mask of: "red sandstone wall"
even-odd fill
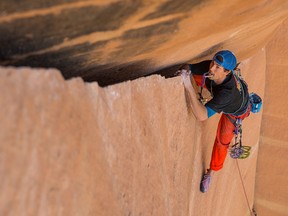
[[[263,116],[263,121],[261,129],[261,139],[259,151],[259,156],[257,168],[256,189],[256,196],[255,202],[257,210],[261,216],[281,216],[288,215],[288,209],[287,205],[288,201],[288,188],[287,181],[288,171],[287,167],[288,141],[288,135],[286,131],[288,124],[288,117],[287,98],[288,92],[287,87],[288,83],[287,79],[288,39],[288,20],[286,20],[276,33],[266,48],[267,58],[267,70],[266,74],[267,80],[265,87],[265,96]]]
[[[214,176],[210,191],[206,194],[199,193],[199,185],[202,173],[208,166],[219,115],[203,123],[196,122],[186,103],[181,78],[165,79],[159,76],[152,76],[107,87],[101,88],[95,83],[86,84],[80,78],[64,81],[59,71],[51,69],[9,68],[0,67],[0,215],[139,215],[143,215],[238,216],[249,215],[249,210],[235,161],[228,157],[223,170]],[[67,59],[84,57],[85,61],[80,61],[83,68],[101,63],[116,66],[120,64],[147,60],[149,63],[132,73],[140,76],[157,69],[189,60],[195,62],[211,56],[218,49],[232,49],[239,58],[244,76],[249,85],[249,89],[258,93],[264,98],[263,120],[261,123],[262,113],[253,115],[244,122],[244,144],[253,146],[252,157],[239,162],[250,209],[255,201],[255,207],[259,215],[287,215],[286,154],[287,135],[285,131],[287,125],[286,112],[286,83],[285,68],[287,60],[287,20],[265,49],[265,45],[272,37],[273,32],[287,16],[287,1],[240,1],[228,3],[221,0],[202,5],[188,12],[142,20],[147,15],[159,8],[155,2],[150,6],[147,2],[142,6],[141,13],[132,16],[117,29],[111,32],[95,32],[89,36],[65,40],[56,46],[20,55],[13,53],[12,60],[25,60],[32,56],[47,63],[46,54],[82,44],[92,49],[91,53],[82,47],[81,52],[71,56],[61,53],[66,58],[60,58],[68,73],[72,73],[67,67]],[[157,29],[166,21],[177,19],[181,18],[175,31],[170,35],[152,35],[145,37],[141,33],[157,24]],[[24,13],[20,12],[12,15],[11,21],[18,21],[26,16],[28,22],[30,18],[39,19],[34,13]],[[103,40],[107,42],[99,54],[90,45]],[[117,35],[125,35],[130,32],[141,38],[118,39]],[[139,44],[145,44],[138,54],[130,51],[135,51]],[[120,51],[124,55],[113,56],[114,51]],[[129,47],[124,54],[119,47]],[[52,7],[44,13],[54,13]],[[0,22],[5,24],[5,13]],[[88,5],[95,4],[91,1],[86,1]],[[113,67],[110,75],[115,76]],[[258,147],[260,156],[257,162]],[[29,41],[31,36],[25,34]],[[223,15],[228,13],[229,19]],[[43,16],[41,9],[38,14]],[[259,142],[260,126],[261,138]],[[76,68],[75,64],[69,64]]]
[[[0,68],[0,86],[1,90],[0,107],[1,128],[0,139],[1,146],[0,181],[0,214],[9,216],[16,215],[216,215],[235,215],[244,216],[249,212],[234,159],[227,158],[225,168],[214,176],[211,189],[206,195],[199,192],[199,184],[202,173],[209,163],[212,146],[219,115],[204,123],[195,122],[193,115],[187,109],[181,77],[166,80],[159,76],[153,76],[100,89],[96,83],[86,84],[79,79],[64,81],[57,70],[49,70],[21,68]],[[250,158],[239,163],[247,192],[250,206],[253,206],[255,169],[261,120],[261,113],[245,120],[244,143],[255,147]],[[250,88],[262,94],[264,89],[264,82],[254,82],[252,70],[259,75],[259,79],[263,80],[265,73],[265,51],[263,50],[252,58],[243,62],[242,66],[244,76],[250,84]]]

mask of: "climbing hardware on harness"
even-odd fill
[[[234,134],[235,134],[235,144],[231,146],[230,153],[231,158],[236,159],[243,159],[247,158],[250,154],[251,146],[243,146],[242,143],[242,120],[238,118],[237,120],[236,118]]]

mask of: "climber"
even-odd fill
[[[222,50],[215,54],[212,60],[205,61],[195,64],[184,64],[178,71],[182,78],[185,89],[189,98],[192,111],[198,121],[203,121],[218,113],[223,113],[219,121],[211,159],[210,166],[204,174],[200,184],[200,190],[204,193],[208,191],[212,176],[215,172],[222,169],[228,150],[229,145],[234,136],[235,125],[233,121],[242,120],[250,115],[251,105],[249,98],[248,87],[244,80],[235,75],[235,71],[237,70],[237,61],[235,56],[230,50]],[[206,88],[211,94],[211,99],[206,103],[202,96],[202,88]],[[193,77],[197,85],[201,87],[200,98],[201,100],[198,99],[198,95],[192,85],[191,77]]]

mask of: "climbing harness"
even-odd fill
[[[235,119],[237,120],[233,120],[229,115],[226,115],[230,121],[234,124],[235,128],[234,132],[235,136],[235,144],[231,146],[230,150],[230,154],[231,158],[236,159],[245,159],[250,155],[251,147],[252,146],[243,146],[242,143],[242,119],[238,118]]]

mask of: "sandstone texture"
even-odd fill
[[[265,108],[263,112],[263,119],[261,129],[261,137],[260,142],[256,183],[256,205],[259,210],[259,215],[270,216],[268,215],[282,216],[288,214],[288,188],[287,179],[288,173],[286,156],[288,152],[288,135],[286,131],[288,124],[288,120],[287,116],[288,112],[287,105],[287,99],[288,91],[286,87],[288,84],[286,69],[288,65],[287,59],[288,55],[288,36],[288,20],[286,20],[283,25],[279,28],[274,37],[269,43],[266,50],[267,60],[265,94]]]
[[[166,79],[157,75],[102,88],[95,83],[85,84],[79,77],[65,82],[58,71],[53,69],[47,70],[23,68],[1,68],[1,98],[0,102],[2,123],[0,140],[1,144],[1,203],[0,207],[1,215],[220,215],[241,215],[250,214],[235,160],[228,158],[224,169],[215,175],[210,192],[203,195],[199,190],[200,177],[209,164],[216,127],[219,115],[204,123],[197,123],[187,106],[181,77]],[[251,116],[245,121],[244,142],[254,146],[251,158],[238,162],[251,208],[253,204],[255,172],[261,121],[261,114]],[[243,62],[243,74],[253,89],[263,95],[264,82],[252,82],[253,74],[247,72],[252,70],[259,74],[260,81],[265,80],[265,50],[261,50],[255,57]]]
[[[287,77],[285,73],[287,62],[288,1],[284,0],[225,1],[171,0],[152,1],[82,0],[29,1],[3,0],[0,4],[0,119],[0,215],[14,216],[35,215],[108,216],[112,215],[201,216],[249,216],[253,207],[260,216],[288,215],[287,161],[286,157],[288,138],[285,131],[287,123],[286,93]],[[217,126],[220,114],[204,122],[196,122],[185,94],[181,78],[174,75],[180,64],[186,62],[194,63],[211,58],[215,52],[222,49],[231,49],[238,58],[243,76],[249,86],[249,91],[258,93],[264,100],[263,110],[257,114],[252,114],[244,122],[243,143],[253,147],[250,158],[238,161],[227,157],[224,168],[213,176],[211,188],[207,194],[200,193],[199,186],[202,174],[208,168]]]

